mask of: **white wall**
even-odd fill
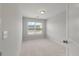
[[[77,56],[78,55],[79,57],[79,4],[69,4],[69,41],[70,39],[69,48],[69,55],[76,55]]]
[[[74,4],[70,4],[69,11],[69,33],[70,39],[71,39],[77,42],[78,44],[79,42],[79,7],[78,6],[74,6]],[[78,5],[79,5],[79,4],[78,3]]]
[[[48,18],[47,25],[47,34],[49,39],[54,41],[60,44],[64,43],[61,41],[65,40],[66,36],[66,11],[62,11],[64,12],[61,12],[54,17],[53,17],[49,19]]]
[[[7,38],[2,41],[3,45],[2,43],[2,48],[3,52],[2,50],[2,55],[11,56],[20,54],[19,53],[21,44],[20,46],[22,38],[22,31],[21,26],[22,28],[21,24],[22,25],[21,23],[22,19],[21,21],[21,16],[19,11],[18,6],[17,4],[2,4],[2,25],[3,29],[2,27],[3,31],[7,30],[8,32],[8,38]]]
[[[1,43],[2,39],[1,34],[1,3],[0,6],[0,52],[1,50]]]

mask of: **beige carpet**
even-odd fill
[[[61,45],[58,44],[49,40],[45,39],[39,39],[35,40],[30,40],[23,43],[21,51],[21,56],[61,56],[65,55],[66,49],[65,51],[66,48]]]

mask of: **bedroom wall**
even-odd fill
[[[47,25],[47,35],[49,39],[56,42],[60,44],[63,44],[63,42],[61,41],[65,40],[66,36],[66,11],[62,11],[64,12],[61,12],[53,17],[49,19],[48,18]]]
[[[14,56],[19,55],[21,43],[22,37],[22,27],[21,20],[22,22],[21,17],[18,7],[18,5],[16,4],[10,4],[4,3],[6,4],[2,4],[2,27],[3,31],[8,31],[8,37],[4,39],[3,37],[2,46],[2,55],[5,56]]]
[[[69,4],[69,41],[70,39],[69,48],[69,55],[74,56],[79,56],[79,4]]]
[[[1,32],[2,34],[1,29],[1,3],[0,6],[0,52],[1,50],[1,45],[2,37]]]

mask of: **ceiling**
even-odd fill
[[[66,10],[66,4],[62,3],[24,3],[26,4],[22,3],[24,4],[19,4],[20,10],[23,16],[32,18],[36,18],[47,19],[53,17],[58,14],[61,13]],[[45,10],[46,11],[44,15],[41,15],[40,11],[42,10]]]

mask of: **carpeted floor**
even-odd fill
[[[25,42],[23,42],[23,43],[21,51],[21,56],[61,56],[65,55],[66,49],[65,51],[66,48],[61,45],[58,44],[49,40],[45,39],[39,39],[35,40],[29,40]]]

